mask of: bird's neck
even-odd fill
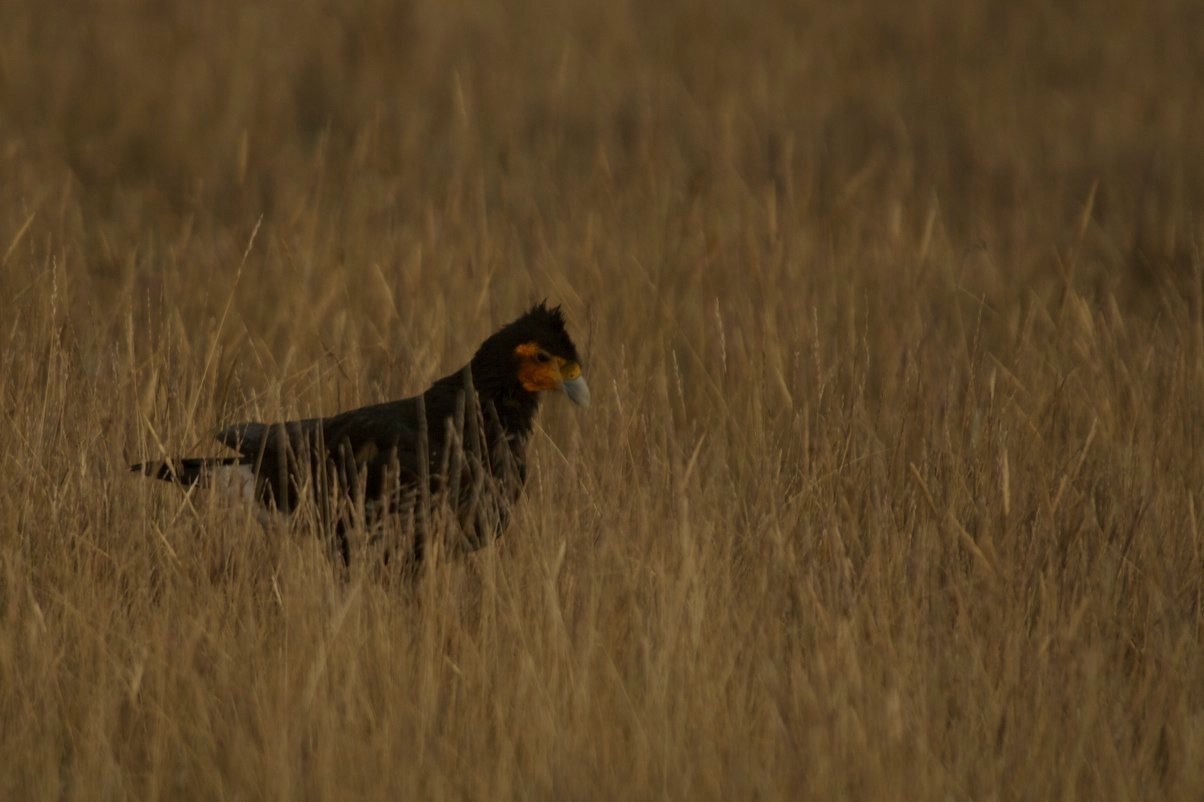
[[[539,406],[539,395],[524,390],[517,382],[499,379],[494,371],[482,370],[473,363],[438,380],[432,387],[430,392],[450,393],[452,397],[471,388],[477,394],[487,430],[500,423],[503,436],[526,438],[532,429]]]

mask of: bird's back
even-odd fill
[[[415,522],[430,518],[415,511],[416,504],[436,506],[445,501],[463,544],[471,549],[482,545],[505,528],[511,504],[517,500],[526,478],[525,457],[526,433],[510,433],[500,424],[488,398],[482,402],[471,388],[443,379],[419,396],[361,407],[329,417],[271,423],[243,422],[218,431],[217,440],[241,453],[244,463],[253,469],[261,502],[287,513],[295,510],[303,493],[321,490],[314,498],[324,519],[342,532],[354,516],[351,508],[360,503],[368,520],[399,511]]]

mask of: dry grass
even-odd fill
[[[0,799],[1200,799],[1204,793],[1204,425],[1204,272],[1197,248],[1204,204],[1204,14],[1199,3],[776,2],[357,2],[167,3],[3,2],[0,55]],[[215,426],[250,417],[318,413],[412,392],[465,358],[490,329],[542,296],[565,303],[585,346],[595,405],[584,414],[550,398],[534,450],[533,482],[505,542],[464,562],[438,565],[415,592],[361,574],[342,585],[308,532],[263,531],[242,513],[129,476],[126,461],[203,447]]]

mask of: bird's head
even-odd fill
[[[490,337],[479,349],[473,361],[505,364],[509,375],[521,390],[533,395],[549,391],[562,390],[576,404],[586,408],[590,402],[590,392],[582,372],[582,367],[575,345],[566,330],[564,315],[559,306],[548,308],[545,303],[540,303]]]

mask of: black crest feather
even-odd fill
[[[559,357],[574,361],[580,361],[576,346],[567,332],[565,315],[560,305],[549,307],[545,300],[534,305],[521,316],[503,327],[482,344],[477,356],[509,354],[519,344],[532,341]]]

